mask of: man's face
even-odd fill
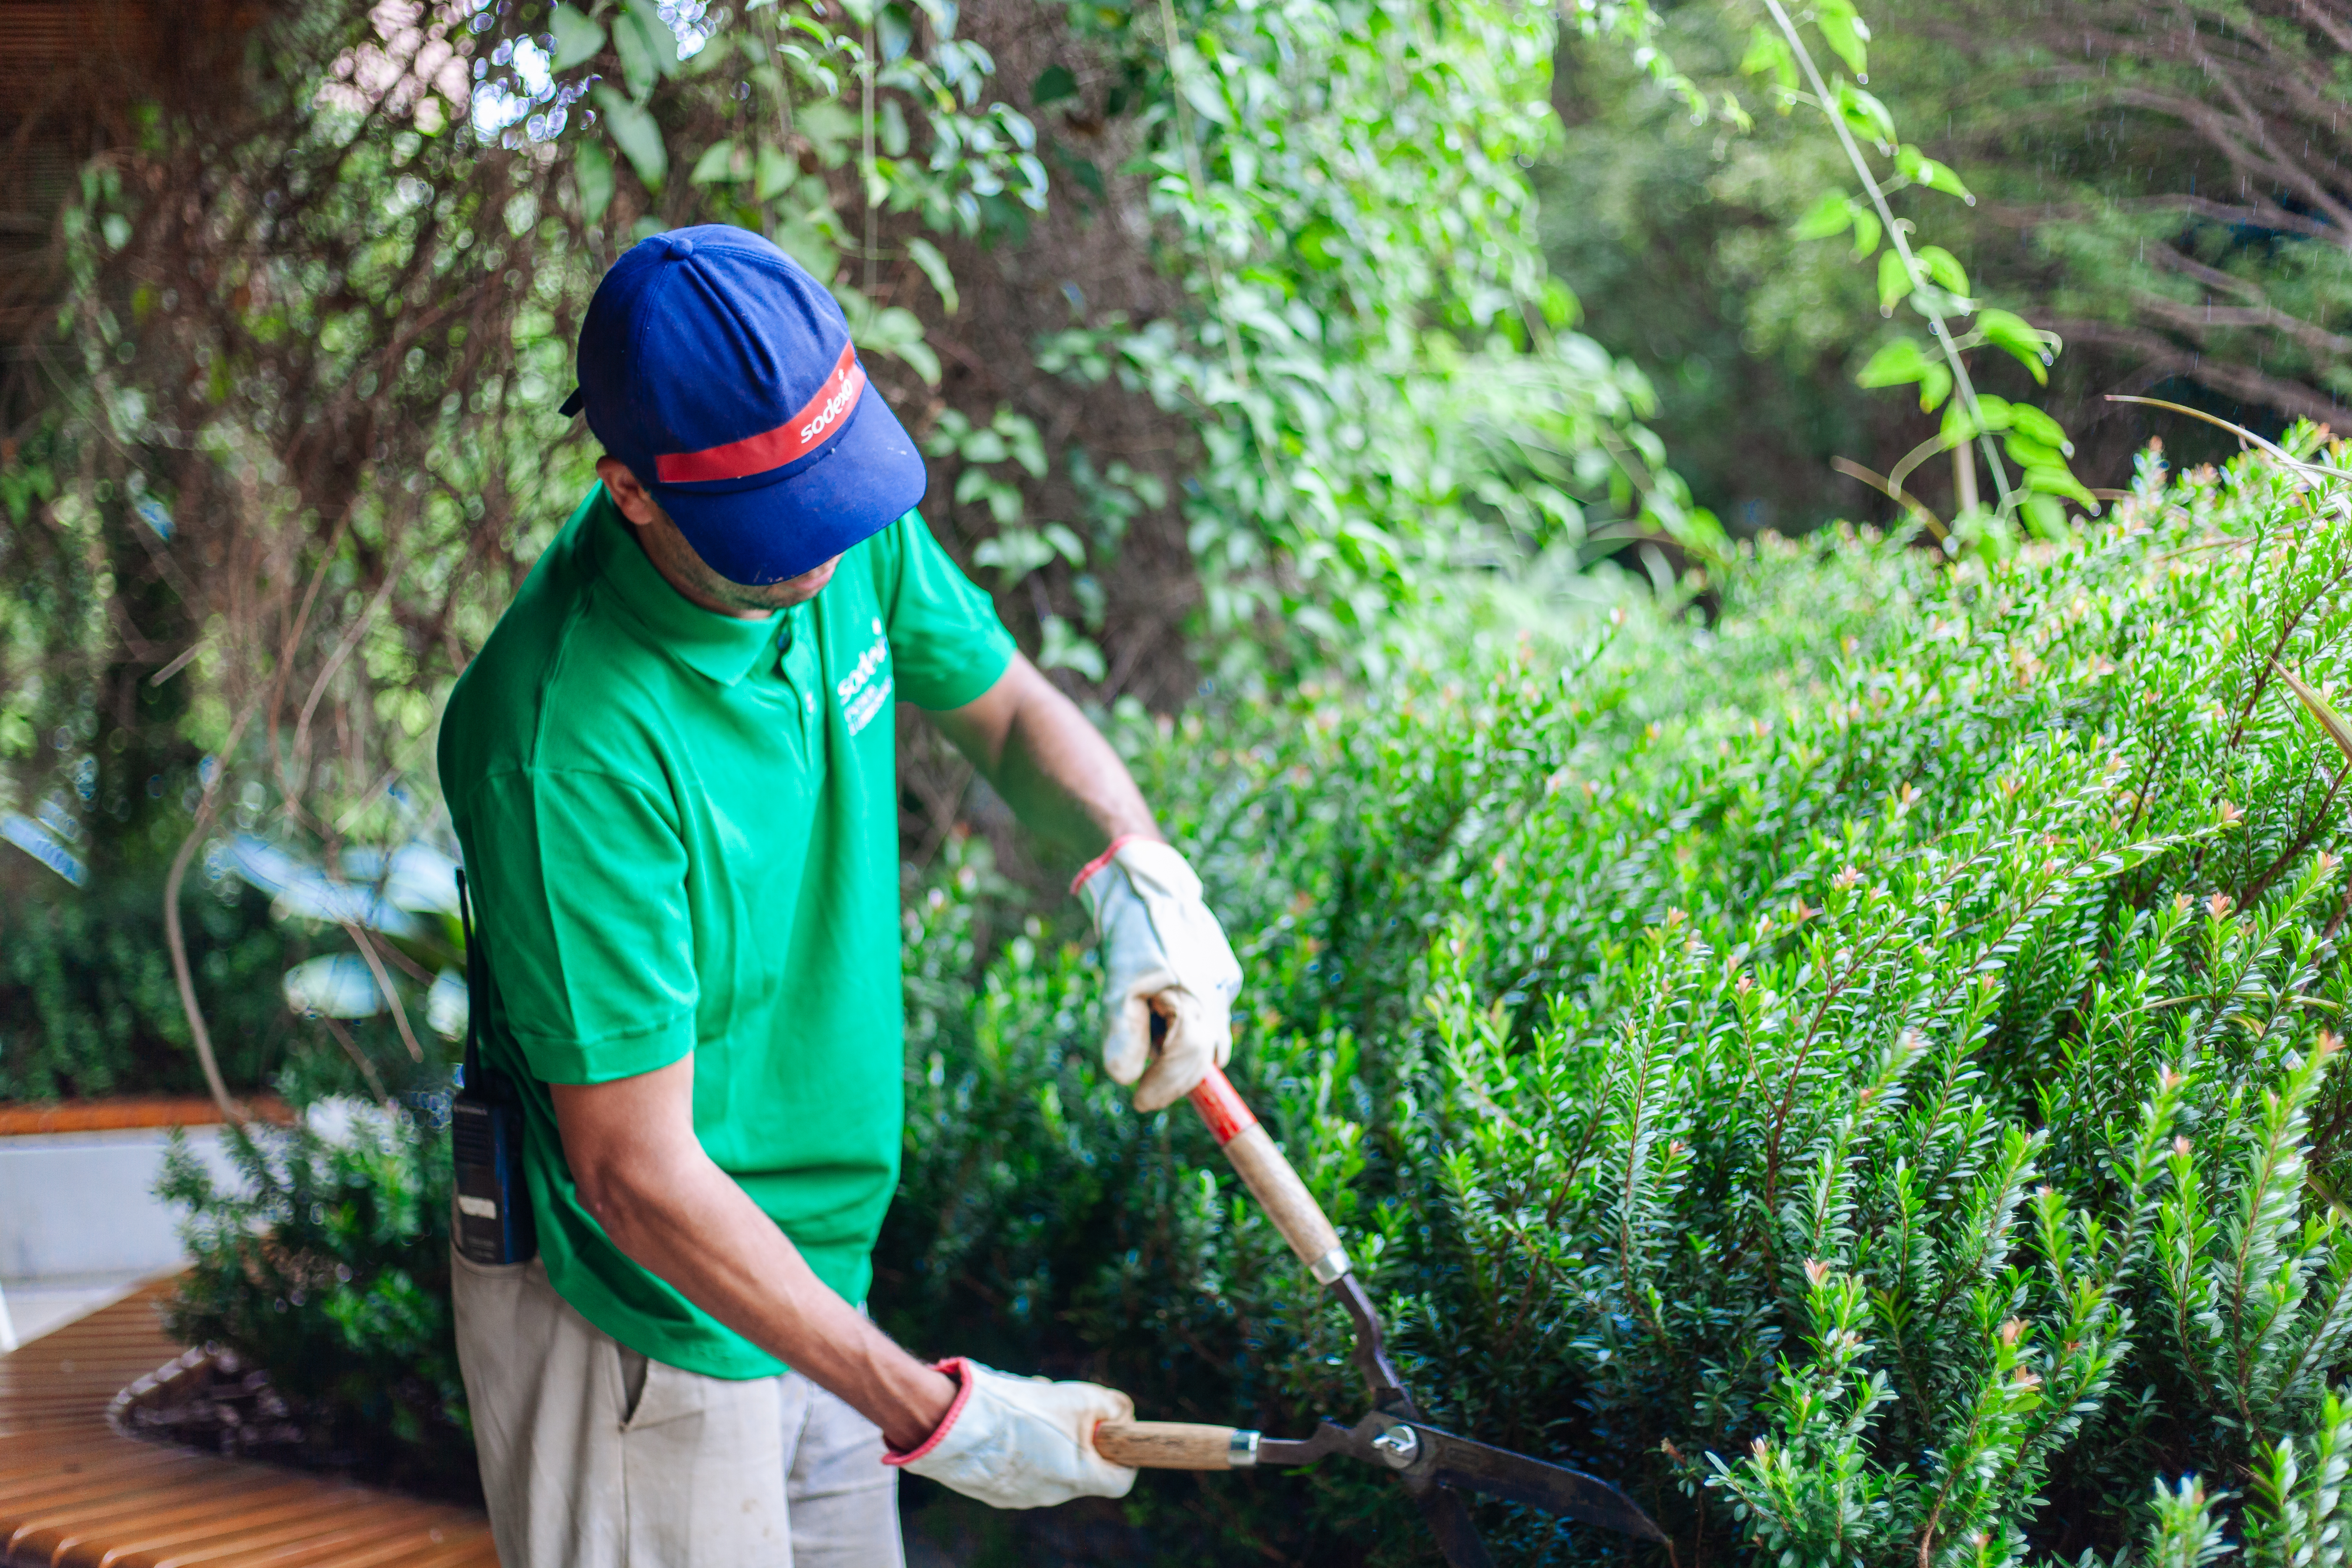
[[[622,462],[608,456],[598,460],[597,470],[617,507],[634,526],[651,563],[683,596],[705,608],[742,618],[757,619],[814,597],[829,581],[838,564],[838,555],[793,578],[767,584],[743,584],[721,576],[701,559],[661,507]]]

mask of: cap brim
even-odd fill
[[[759,487],[721,489],[656,484],[651,491],[704,563],[730,582],[754,586],[798,577],[885,528],[919,505],[929,483],[924,459],[877,390],[869,384],[849,421],[829,448],[782,478]]]

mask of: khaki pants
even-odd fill
[[[848,1405],[796,1373],[742,1382],[716,1379],[647,1360],[593,1327],[551,1289],[541,1262],[487,1268],[452,1253],[457,1341],[497,1548],[504,1568],[904,1568],[896,1507],[896,1470],[883,1465],[880,1432]]]

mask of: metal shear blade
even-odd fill
[[[1663,1544],[1668,1538],[1639,1505],[1615,1487],[1586,1474],[1460,1436],[1375,1409],[1350,1427],[1326,1419],[1313,1436],[1303,1440],[1264,1439],[1256,1458],[1261,1466],[1305,1465],[1334,1453],[1391,1470],[1423,1503],[1430,1512],[1429,1497],[1456,1489],[1481,1492]]]

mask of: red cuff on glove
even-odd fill
[[[883,1464],[893,1467],[903,1466],[921,1458],[931,1451],[945,1438],[972,1394],[977,1380],[966,1358],[957,1357],[935,1363],[932,1369],[958,1378],[959,1390],[948,1411],[927,1439],[916,1448],[903,1453],[889,1448],[886,1440]]]
[[[1123,847],[1130,842],[1147,837],[1145,834],[1129,832],[1117,837],[1102,853],[1081,868],[1070,884],[1070,893],[1075,896],[1088,879],[1110,862]]]

